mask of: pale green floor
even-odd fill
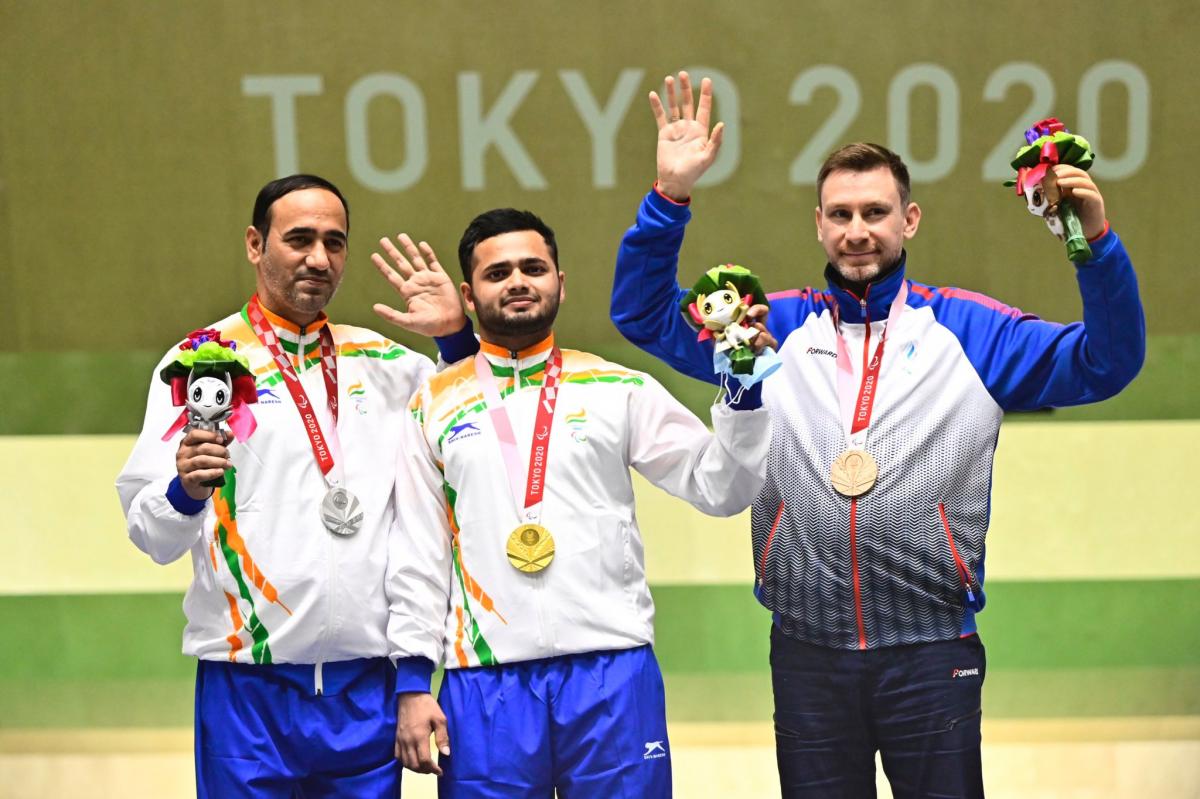
[[[1180,718],[1171,720],[1011,721],[984,722],[984,766],[987,795],[993,799],[1146,799],[1200,796],[1200,719]],[[188,730],[171,730],[19,733],[13,730],[0,735],[0,799],[122,798],[133,796],[169,799],[193,796],[191,741]],[[677,724],[672,727],[674,781],[676,797],[769,797],[778,795],[770,727],[766,724],[727,725]],[[434,777],[405,773],[405,799],[427,799],[437,794]],[[891,797],[881,772],[877,771],[880,797]]]

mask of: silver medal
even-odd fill
[[[321,502],[321,514],[322,520],[331,533],[340,536],[349,536],[358,532],[362,525],[364,514],[361,508],[359,500],[347,489],[340,487],[330,488]]]

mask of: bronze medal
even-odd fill
[[[509,536],[506,547],[507,556],[512,566],[520,571],[527,573],[537,573],[548,567],[554,558],[555,552],[553,537],[547,529],[539,525],[530,523],[518,526]]]
[[[866,450],[856,449],[848,449],[835,458],[831,470],[831,482],[834,488],[844,496],[853,498],[863,495],[873,487],[878,477],[878,467],[873,457]]]

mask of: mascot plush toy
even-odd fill
[[[232,415],[234,398],[233,383],[230,373],[224,373],[221,378],[210,376],[197,377],[189,375],[186,404],[190,419],[185,427],[213,431],[218,430],[221,422],[225,421]]]
[[[1051,232],[1066,243],[1068,257],[1075,262],[1090,260],[1092,254],[1077,215],[1069,200],[1062,199],[1056,180],[1050,167],[1061,162],[1088,171],[1094,160],[1094,153],[1084,137],[1069,133],[1063,124],[1055,118],[1048,118],[1037,123],[1025,132],[1026,145],[1019,149],[1011,165],[1017,172],[1015,180],[1006,181],[1005,186],[1016,186],[1017,195],[1026,197],[1028,209],[1032,214],[1043,217]]]
[[[734,376],[746,387],[765,378],[779,366],[777,355],[769,348],[756,356],[751,346],[753,338],[760,332],[748,324],[747,313],[752,305],[769,305],[758,277],[741,265],[726,264],[707,270],[680,302],[681,312],[692,327],[699,331],[698,340],[714,339],[714,372]]]
[[[245,356],[236,353],[236,343],[221,339],[217,330],[196,330],[180,345],[178,357],[159,372],[160,378],[171,386],[173,404],[185,408],[162,438],[168,440],[181,430],[185,433],[193,428],[210,431],[220,430],[222,423],[227,424],[233,437],[243,441],[249,438],[256,428],[256,420],[247,405],[257,401],[256,385]],[[224,485],[223,476],[205,484],[212,486]]]

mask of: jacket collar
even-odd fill
[[[891,303],[896,296],[905,279],[907,252],[903,251],[899,263],[883,276],[867,285],[863,298],[842,286],[840,276],[831,264],[826,264],[825,275],[829,289],[838,306],[841,321],[854,324],[862,324],[868,319],[872,321],[882,321],[887,319]]]
[[[315,320],[302,329],[297,325],[272,311],[259,300],[259,306],[268,322],[275,330],[282,340],[295,344],[310,344],[318,338],[321,329],[329,324],[329,319],[323,311],[319,313]],[[243,317],[247,314],[248,303],[243,309]]]
[[[523,369],[547,360],[555,342],[553,332],[543,340],[527,348],[515,353],[504,347],[485,341],[480,341],[480,349],[492,364],[511,367],[516,360],[518,369]]]

